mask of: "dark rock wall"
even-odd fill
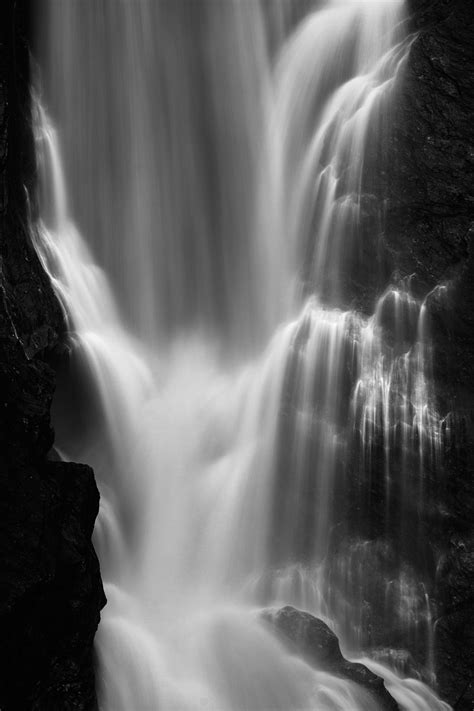
[[[434,321],[433,330],[436,342],[435,375],[443,409],[472,409],[474,401],[474,360],[472,356],[474,344],[474,244],[474,130],[473,123],[474,101],[474,7],[466,0],[409,0],[408,5],[412,12],[410,22],[414,40],[393,116],[394,130],[388,156],[389,164],[394,166],[387,177],[386,190],[388,194],[386,242],[392,254],[394,267],[404,275],[416,274],[419,292],[425,293],[442,283],[450,287],[444,298],[436,297],[429,303]]]
[[[431,583],[436,614],[435,635],[436,667],[440,693],[457,709],[472,709],[474,704],[472,673],[474,666],[474,642],[472,630],[474,616],[473,489],[474,457],[474,138],[474,6],[467,0],[409,0],[410,22],[414,40],[393,116],[394,131],[388,149],[388,165],[393,166],[385,179],[388,196],[386,231],[384,238],[394,268],[402,276],[414,275],[413,286],[422,296],[442,283],[448,288],[427,298],[434,344],[433,375],[440,414],[446,417],[446,441],[442,471],[433,474],[430,483],[432,515],[426,520],[424,533],[437,563]]]
[[[366,151],[362,183],[361,226],[358,242],[359,255],[350,254],[347,270],[342,272],[345,305],[373,315],[375,302],[390,284],[407,284],[418,299],[425,299],[432,342],[432,373],[428,366],[426,375],[432,381],[442,425],[442,454],[433,461],[402,460],[404,453],[393,447],[391,457],[390,507],[386,501],[383,436],[375,443],[370,462],[361,462],[357,446],[351,454],[349,468],[335,497],[338,526],[334,526],[327,578],[336,598],[344,583],[339,573],[351,559],[350,575],[359,580],[357,570],[362,570],[359,588],[351,583],[350,617],[363,616],[361,646],[381,654],[385,646],[407,648],[424,679],[432,680],[426,596],[434,624],[435,667],[440,695],[458,710],[474,708],[472,677],[474,667],[473,612],[474,594],[473,497],[474,445],[474,5],[467,0],[406,0],[411,47],[403,72],[386,106],[381,135],[373,129]],[[419,616],[410,636],[396,614],[387,615],[386,581],[399,579],[401,571],[415,586]],[[282,451],[274,540],[277,540],[290,467]],[[313,490],[308,487],[308,517],[301,511],[301,530],[312,540]],[[288,442],[287,421],[284,417],[281,442]],[[394,592],[393,611],[399,606]]]
[[[396,241],[398,264],[403,271],[414,272],[429,288],[455,275],[468,259],[470,238],[474,207],[473,183],[474,171],[474,151],[472,131],[472,111],[474,104],[474,84],[472,80],[472,68],[474,59],[473,36],[473,9],[466,0],[456,2],[411,0],[412,28],[417,35],[413,43],[396,114],[395,146],[397,170],[392,175],[393,179],[388,217],[392,233],[388,239]]]
[[[35,176],[34,141],[30,116],[28,47],[25,38],[27,19],[24,3],[4,0],[0,12],[0,392],[0,546],[2,565],[0,569],[0,627],[2,638],[0,658],[0,708],[4,711],[12,709],[96,709],[92,655],[92,643],[104,598],[97,559],[91,543],[93,525],[98,509],[99,497],[92,470],[87,466],[51,461],[48,457],[55,437],[50,423],[50,408],[55,386],[55,372],[52,366],[56,353],[63,348],[64,325],[62,312],[30,242],[28,216],[35,208],[26,195],[34,196]]]
[[[425,584],[435,622],[435,666],[440,694],[458,710],[474,708],[474,641],[472,632],[474,616],[474,500],[473,495],[474,451],[474,15],[474,5],[468,0],[407,0],[412,45],[402,76],[395,90],[387,119],[387,131],[380,145],[374,140],[368,149],[362,226],[369,256],[362,255],[361,265],[368,264],[370,273],[361,270],[347,287],[353,303],[364,312],[372,314],[376,297],[391,283],[408,282],[415,296],[426,301],[433,351],[432,379],[440,416],[444,418],[442,462],[423,466],[423,499],[395,501],[396,515],[407,526],[406,546],[384,512],[382,484],[383,452],[374,453],[369,486],[353,478],[346,483],[346,508],[341,515],[342,534],[339,549],[344,548],[351,535],[366,535],[377,551],[375,569],[365,568],[367,580],[381,591],[383,571],[389,571],[390,556]],[[411,644],[383,619],[383,605],[367,583],[367,646],[404,645]],[[350,503],[361,489],[370,509],[358,518]],[[418,664],[427,665],[425,639],[410,648]],[[372,255],[378,251],[378,266],[374,268]],[[377,233],[377,218],[381,227]]]
[[[449,288],[428,300],[434,344],[433,364],[435,385],[441,414],[445,416],[448,432],[443,470],[434,487],[433,500],[438,512],[427,535],[436,551],[438,562],[435,584],[437,619],[435,627],[436,667],[441,694],[457,709],[472,709],[474,702],[472,671],[474,667],[474,644],[472,625],[474,617],[473,486],[474,460],[473,432],[474,414],[474,176],[474,6],[465,0],[411,0],[413,30],[417,33],[412,49],[396,118],[398,155],[388,216],[391,229],[387,239],[395,246],[398,267],[406,274],[415,273],[425,291],[443,282]]]

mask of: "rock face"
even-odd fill
[[[432,670],[436,673],[438,693],[457,709],[473,709],[474,700],[474,645],[471,631],[474,614],[472,575],[474,568],[474,491],[474,179],[474,81],[474,16],[472,5],[464,0],[406,0],[412,46],[391,100],[383,141],[370,141],[363,181],[361,258],[355,269],[353,260],[345,277],[346,305],[372,315],[376,300],[390,284],[410,283],[414,296],[425,301],[432,348],[433,369],[425,375],[432,383],[442,427],[443,450],[437,463],[407,464],[411,479],[424,490],[413,488],[407,496],[399,452],[394,452],[390,510],[385,506],[383,438],[374,449],[371,463],[361,472],[357,450],[335,499],[339,507],[328,559],[328,587],[336,591],[348,583],[339,571],[348,569],[348,577],[356,578],[362,569],[361,586],[353,586],[345,609],[352,622],[359,617],[360,645],[371,650],[388,646],[407,648],[420,675],[430,682]],[[408,639],[401,614],[386,614],[387,606],[400,611],[409,596],[417,618],[412,639]],[[434,660],[430,656],[429,628],[434,632]],[[311,490],[307,498],[310,518],[315,515]],[[283,460],[281,481],[286,481],[288,468]],[[386,582],[400,580],[399,588],[392,584],[387,595]]]
[[[447,285],[446,291],[432,294],[427,303],[431,318],[431,330],[434,341],[433,370],[439,409],[449,431],[442,475],[431,482],[433,515],[426,533],[436,565],[432,573],[432,596],[437,612],[435,626],[435,666],[441,695],[458,710],[471,709],[474,703],[472,672],[474,665],[474,645],[471,630],[474,617],[474,594],[472,580],[474,565],[473,529],[474,417],[474,132],[472,120],[474,108],[474,84],[472,80],[474,61],[474,16],[471,5],[463,0],[410,0],[411,26],[416,33],[394,117],[395,128],[391,148],[394,168],[388,181],[389,202],[386,240],[394,256],[396,268],[403,274],[416,273],[422,294],[442,283]]]
[[[104,601],[98,561],[91,543],[91,535],[98,508],[99,496],[91,469],[85,466],[48,460],[54,437],[50,422],[50,408],[55,386],[55,373],[51,365],[57,352],[63,349],[64,322],[62,312],[30,242],[28,217],[35,205],[28,203],[27,194],[34,195],[35,161],[29,106],[28,51],[24,37],[26,17],[24,4],[8,0],[2,6],[0,24],[0,218],[0,546],[2,565],[0,572],[0,614],[2,637],[0,660],[0,707],[3,711],[27,709],[96,709],[92,655],[92,642]]]
[[[419,279],[429,288],[456,275],[465,266],[469,256],[473,209],[472,183],[474,170],[473,137],[471,115],[474,102],[474,90],[471,77],[473,54],[473,25],[472,10],[466,2],[411,0],[409,5],[412,12],[411,29],[416,32],[395,113],[395,132],[391,149],[396,152],[395,169],[389,177],[390,203],[387,217],[390,230],[389,241],[396,247],[398,267],[408,273],[416,272]]]
[[[474,615],[474,591],[471,579],[474,568],[474,254],[474,127],[472,119],[474,111],[474,16],[472,5],[462,0],[407,0],[409,31],[413,34],[410,52],[390,108],[389,129],[382,146],[373,146],[375,163],[382,158],[375,182],[366,186],[369,198],[364,205],[369,234],[368,251],[379,249],[379,269],[350,284],[352,301],[364,312],[373,313],[374,299],[391,283],[409,280],[416,298],[426,299],[427,319],[433,345],[433,385],[445,440],[441,463],[436,470],[426,465],[422,474],[423,494],[393,502],[393,520],[400,521],[402,508],[406,528],[413,532],[413,545],[401,547],[396,529],[388,522],[383,505],[382,476],[383,456],[374,456],[368,485],[355,476],[347,482],[345,508],[340,512],[339,537],[331,554],[335,572],[339,555],[365,538],[364,557],[355,559],[365,570],[363,625],[365,636],[362,644],[369,648],[407,644],[419,667],[427,667],[426,641],[409,643],[395,624],[384,621],[383,572],[394,578],[401,569],[407,581],[424,581],[415,595],[422,601],[427,596],[432,614],[434,634],[434,662],[439,694],[458,710],[471,710],[474,704],[474,640],[471,632]],[[361,492],[370,505],[362,515],[351,504]],[[383,203],[383,226],[378,234],[370,227]]]
[[[388,196],[386,241],[392,254],[395,268],[403,275],[416,274],[419,289],[423,294],[440,284],[449,284],[445,299],[431,299],[430,306],[435,323],[433,329],[436,342],[435,374],[444,409],[473,409],[474,291],[472,287],[474,274],[473,236],[474,232],[474,132],[472,124],[472,112],[474,108],[474,86],[472,80],[472,68],[474,64],[474,20],[471,7],[462,0],[445,1],[410,0],[411,29],[416,33],[393,117],[394,128],[388,156],[392,168],[384,186]]]
[[[2,526],[1,545],[3,565],[0,578],[2,590],[1,614],[3,638],[2,661],[2,683],[0,687],[0,704],[2,709],[96,709],[92,653],[92,642],[99,619],[99,611],[104,601],[98,562],[90,541],[98,506],[98,495],[92,471],[84,465],[45,461],[40,468],[26,464],[10,466],[6,477],[2,479]]]
[[[360,685],[372,695],[377,702],[381,710],[392,711],[397,711],[399,706],[385,688],[383,680],[361,664],[350,662],[343,657],[340,648],[338,638],[323,621],[306,612],[300,611],[289,605],[276,611],[269,610],[262,613],[263,618],[292,650],[303,657],[309,664],[319,670],[326,671]]]

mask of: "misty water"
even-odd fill
[[[402,1],[306,2],[250,0],[202,1],[50,0],[37,20],[41,90],[37,86],[36,119],[41,215],[31,232],[64,309],[70,333],[70,359],[56,396],[55,423],[57,448],[62,457],[92,464],[102,497],[94,535],[108,601],[96,636],[98,693],[101,711],[183,710],[245,711],[376,711],[378,703],[356,684],[315,669],[287,650],[260,618],[261,609],[290,604],[319,616],[337,633],[346,656],[360,659],[384,679],[387,688],[405,711],[448,709],[434,694],[433,625],[428,591],[411,568],[400,562],[399,549],[419,545],[413,503],[423,498],[423,466],[436,467],[442,451],[442,432],[430,380],[430,341],[425,302],[413,294],[408,279],[384,284],[369,311],[355,308],[349,287],[377,269],[376,240],[367,238],[367,185],[376,180],[384,152],[373,149],[388,135],[391,109],[410,47]],[[366,625],[366,601],[379,597],[387,625],[395,618],[407,645],[424,647],[424,681],[398,668],[390,653],[370,656]],[[338,533],[344,500],[353,496],[360,517],[342,543]],[[391,539],[370,535],[372,518],[383,517]],[[382,205],[372,229],[383,231]],[[377,487],[377,502],[363,493]]]

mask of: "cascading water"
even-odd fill
[[[406,638],[421,636],[430,665],[431,627],[429,596],[422,583],[399,557],[418,512],[398,503],[423,497],[423,469],[441,456],[441,431],[430,388],[426,310],[405,281],[385,287],[371,318],[349,309],[349,283],[365,254],[362,221],[376,142],[384,126],[390,97],[409,47],[403,32],[403,2],[319,2],[293,27],[287,3],[238,2],[100,2],[48,4],[48,40],[43,63],[47,96],[60,124],[67,181],[55,132],[38,102],[38,152],[42,173],[42,218],[38,225],[37,249],[68,315],[75,373],[90,395],[73,407],[58,400],[57,437],[62,454],[94,465],[102,502],[95,535],[108,600],[97,637],[99,698],[103,711],[158,709],[374,711],[378,705],[358,685],[315,670],[285,650],[259,620],[259,607],[291,603],[327,619],[353,655],[368,647],[364,602],[378,596],[384,619],[395,617]],[[422,682],[402,678],[378,662],[364,661],[382,676],[403,710],[447,709]],[[342,501],[352,497],[357,513],[341,538]],[[91,243],[87,248],[72,216]]]

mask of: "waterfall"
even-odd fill
[[[98,259],[105,265],[127,324],[144,339],[162,342],[181,330],[206,329],[209,338],[226,335],[235,350],[264,342],[278,322],[287,296],[284,289],[285,245],[274,187],[275,175],[271,162],[276,160],[270,135],[264,130],[271,120],[271,88],[262,14],[258,3],[237,2],[209,3],[151,1],[107,3],[46,3],[46,30],[50,39],[45,50],[46,84],[51,83],[51,103],[64,133],[67,176],[76,220],[90,240]],[[70,81],[80,64],[81,81]],[[95,182],[90,181],[90,165],[95,164]],[[264,282],[267,295],[262,300],[261,287]],[[86,140],[77,143],[78,134]]]
[[[426,647],[428,675],[432,670],[432,618],[428,590],[402,552],[417,546],[425,467],[436,468],[442,455],[442,433],[430,377],[430,341],[425,302],[412,293],[409,279],[394,279],[380,289],[372,314],[352,307],[353,286],[377,268],[376,230],[383,222],[383,205],[372,208],[369,239],[366,218],[382,157],[378,147],[389,122],[390,101],[409,49],[401,1],[315,2],[300,16],[291,3],[96,0],[47,4],[39,52],[44,78],[44,97],[37,101],[37,142],[41,181],[41,215],[31,234],[66,314],[71,346],[69,370],[57,395],[55,425],[61,455],[93,465],[102,497],[94,537],[108,599],[97,636],[99,702],[102,711],[160,709],[376,711],[377,703],[358,685],[312,668],[284,648],[260,622],[260,608],[289,603],[322,617],[340,636],[347,654],[357,657],[369,648],[366,601],[373,601],[376,618],[395,625],[408,642]],[[405,711],[448,709],[422,681],[406,678],[374,657],[363,662],[384,678],[387,688]],[[43,105],[51,106],[59,136]]]

